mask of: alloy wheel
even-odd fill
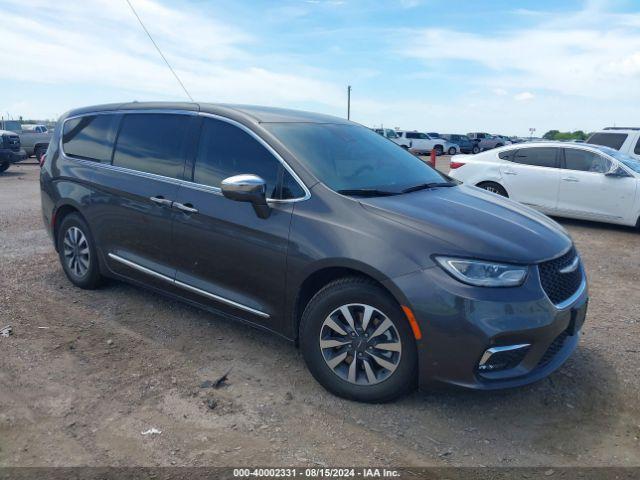
[[[324,321],[320,330],[319,344],[323,357],[328,367],[340,378],[353,384],[368,386],[379,383],[390,377],[399,365],[402,352],[402,346],[399,333],[394,324],[383,312],[369,305],[363,304],[348,304],[335,309]]]
[[[90,261],[90,252],[88,242],[84,234],[78,227],[72,226],[66,231],[63,242],[63,252],[69,271],[75,276],[79,278],[84,277],[89,269]]]

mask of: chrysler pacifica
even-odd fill
[[[388,401],[416,386],[440,382],[478,389],[493,389],[522,385],[541,379],[559,367],[576,348],[588,301],[586,279],[581,259],[568,234],[555,222],[532,209],[476,187],[464,185],[436,171],[394,143],[358,124],[325,115],[264,107],[203,104],[134,103],[83,108],[69,112],[60,119],[41,172],[42,213],[67,278],[79,288],[95,289],[104,276],[124,280],[277,334],[299,345],[311,374],[332,393],[361,401]]]

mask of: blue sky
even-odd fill
[[[346,114],[346,84],[352,84],[352,119],[367,125],[446,132],[485,131],[526,136],[531,126],[540,134],[551,128],[592,130],[611,124],[640,126],[637,107],[640,96],[640,4],[636,1],[590,1],[322,0],[194,0],[182,2],[159,0],[131,0],[196,101],[266,104],[318,111],[342,116]],[[47,0],[0,0],[1,26],[0,114],[51,119],[74,107],[107,102],[185,99],[184,94],[139,26],[124,0],[97,0],[54,2]]]

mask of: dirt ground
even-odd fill
[[[14,165],[0,179],[0,326],[13,325],[14,335],[0,338],[0,466],[264,465],[377,466],[567,466],[640,466],[640,315],[640,234],[630,229],[591,223],[562,220],[582,253],[590,279],[591,303],[580,346],[564,367],[549,378],[525,388],[491,393],[456,390],[418,392],[389,405],[367,405],[341,400],[324,391],[308,373],[296,348],[282,340],[123,283],[112,281],[97,291],[81,291],[66,280],[41,221],[37,165]],[[202,381],[215,378],[230,370],[228,385],[216,390],[200,388]],[[160,434],[141,435],[150,428],[161,430]]]

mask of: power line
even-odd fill
[[[185,86],[166,58],[146,27],[140,17],[131,3],[130,0],[126,0],[127,3],[136,17],[141,26],[160,55],[163,60],[174,76],[182,88],[189,99],[193,102],[193,99],[187,90]]]

